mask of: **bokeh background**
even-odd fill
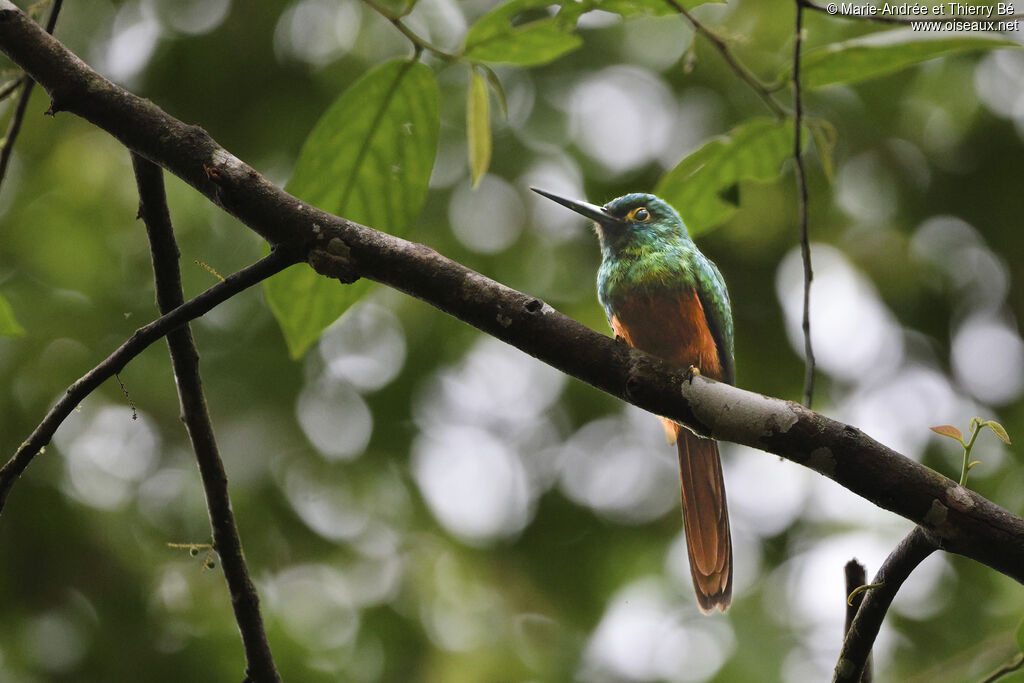
[[[194,325],[212,414],[231,481],[233,503],[279,669],[290,681],[817,681],[829,679],[842,637],[844,562],[856,556],[872,573],[911,525],[790,462],[751,449],[723,445],[736,556],[735,601],[727,615],[700,616],[694,604],[681,533],[675,458],[656,421],[411,298],[377,288],[295,363],[257,288],[231,300]],[[1018,319],[1024,307],[1024,52],[1008,49],[938,60],[854,87],[835,86],[807,94],[807,114],[831,121],[838,134],[831,182],[811,151],[809,178],[815,273],[812,322],[820,372],[816,408],[953,477],[959,472],[959,448],[928,431],[935,424],[965,425],[974,415],[1001,420],[1014,440],[1024,439],[1024,348]],[[14,489],[0,523],[0,681],[239,681],[244,660],[221,575],[169,543],[210,542],[202,490],[182,426],[165,346],[158,343],[120,375],[139,413],[136,422],[116,381],[84,401]],[[468,68],[433,61],[442,89],[441,141],[426,207],[412,237],[597,329],[607,329],[593,286],[600,253],[585,221],[527,191],[530,184],[601,203],[624,192],[646,189],[703,141],[766,109],[678,16],[632,20],[592,11],[580,20],[583,48],[541,69],[497,69],[508,95],[508,119],[492,107],[495,143],[493,167],[475,191],[469,187],[464,122]],[[394,28],[357,0],[77,0],[65,3],[56,35],[99,71],[189,123],[200,124],[231,151],[282,185],[288,180],[302,142],[330,101],[375,63],[411,50]],[[128,153],[104,133],[68,114],[46,119],[47,97],[37,89],[0,198],[0,287],[26,334],[0,340],[0,447],[8,458],[64,389],[155,315],[152,279]],[[740,185],[740,211],[698,242],[726,276],[734,302],[738,385],[795,400],[801,393],[800,268],[792,168],[775,183]],[[1015,582],[966,559],[938,554],[925,561],[899,594],[876,647],[878,681],[974,681],[1011,657],[1024,594]],[[188,296],[215,283],[201,262],[226,275],[262,255],[260,239],[176,179],[167,179]],[[765,81],[785,70],[792,50],[792,3],[787,0],[732,1],[697,11]],[[1024,469],[1017,451],[985,433],[976,448],[971,487],[1018,514],[1024,512]],[[468,24],[494,5],[489,0],[421,0],[407,23],[440,46],[456,48]],[[808,13],[806,42],[812,47],[881,28]]]

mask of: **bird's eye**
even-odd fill
[[[640,207],[633,210],[628,214],[628,219],[635,222],[647,222],[650,218],[650,212],[644,207]]]

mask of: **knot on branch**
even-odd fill
[[[195,142],[205,146],[206,145],[216,145],[216,143],[207,131],[202,127],[194,124],[187,126],[187,133]]]
[[[356,269],[349,245],[339,237],[330,237],[326,245],[313,248],[307,256],[307,262],[319,274],[339,280],[343,284],[350,284],[358,280],[360,276]]]
[[[648,372],[645,367],[645,363],[647,359],[645,354],[633,348],[629,348],[628,352],[629,358],[628,369],[624,389],[624,393],[630,399],[635,401],[638,397],[638,393],[642,391],[645,387],[645,383]]]
[[[218,204],[230,212],[235,212],[242,201],[240,189],[244,191],[244,185],[258,177],[254,170],[232,154],[216,145],[205,130],[198,126],[189,126],[188,138],[196,145],[212,148],[208,160],[201,165],[205,178],[214,188],[213,197]]]
[[[949,508],[938,500],[933,499],[930,507],[922,521],[922,527],[933,532],[941,539],[949,538],[955,535],[956,529],[953,524],[949,521]]]

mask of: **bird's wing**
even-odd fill
[[[730,384],[735,384],[734,353],[734,340],[733,321],[729,297],[723,276],[713,262],[705,258],[699,258],[697,264],[695,276],[696,291],[704,310],[708,326],[715,341],[721,366],[723,371],[721,379]]]

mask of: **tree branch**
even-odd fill
[[[33,80],[26,75],[19,79],[22,90],[16,105],[6,134],[0,145],[0,185],[3,181],[13,152],[14,144],[20,131],[34,84]],[[47,22],[46,29],[47,33],[53,33],[63,0],[54,0]],[[19,84],[17,83],[12,87],[17,88]]]
[[[257,592],[248,572],[230,501],[227,476],[217,445],[202,386],[198,351],[188,323],[167,333],[167,341],[184,422],[195,454],[206,496],[214,547],[220,558],[245,653],[247,677],[256,683],[280,683],[281,679],[277,671],[263,625]],[[167,204],[162,169],[133,153],[132,160],[140,198],[139,213],[145,224],[150,243],[158,309],[165,315],[184,304],[179,261],[180,254],[175,238]]]
[[[882,622],[897,592],[912,571],[938,547],[929,532],[919,526],[911,531],[885,560],[871,584],[881,584],[868,590],[847,633],[834,674],[834,683],[856,683],[860,681]]]
[[[804,392],[804,405],[809,408],[812,404],[815,380],[815,360],[811,338],[810,311],[810,293],[813,274],[809,241],[808,212],[808,192],[805,169],[802,152],[802,139],[803,109],[800,76],[803,35],[803,7],[800,0],[796,0],[795,35],[793,61],[794,135],[794,148],[793,155],[795,164],[797,181],[801,255],[803,267],[803,300],[802,329],[804,337],[805,365]]]
[[[744,65],[733,54],[727,42],[716,33],[709,29],[677,0],[665,0],[677,13],[683,16],[692,27],[695,32],[705,37],[715,48],[726,62],[741,79],[748,84],[778,118],[784,118],[786,114],[783,109],[773,97],[769,88],[764,84]]]
[[[361,0],[369,7],[392,24],[400,33],[408,39],[417,52],[427,51],[432,53],[443,61],[451,63],[459,60],[460,56],[445,51],[437,47],[430,42],[413,32],[401,19],[406,14],[396,15],[373,0]]]
[[[126,364],[153,343],[180,326],[204,314],[227,299],[273,275],[296,262],[296,257],[284,249],[278,249],[263,259],[231,275],[225,280],[138,330],[112,354],[69,387],[11,459],[0,470],[0,512],[14,483],[31,461],[50,441],[56,430],[81,401],[106,380],[120,372]]]
[[[854,596],[855,591],[864,587],[867,582],[865,567],[855,559],[851,559],[844,567],[846,611],[844,623],[844,642],[847,637],[857,613],[864,600],[864,592],[859,592]],[[863,673],[860,679],[860,683],[871,683],[870,657],[866,661]],[[848,597],[853,594],[852,600]]]
[[[176,174],[272,243],[299,247],[319,273],[349,279],[354,272],[416,297],[592,386],[648,411],[674,419],[701,434],[746,445],[784,457],[819,472],[866,499],[929,529],[942,549],[968,556],[1024,583],[1024,520],[938,473],[899,454],[854,428],[784,400],[770,398],[696,376],[650,355],[625,347],[561,314],[537,299],[506,287],[428,248],[322,212],[288,195],[218,145],[203,130],[183,124],[154,105],[106,81],[31,22],[7,0],[0,0],[0,49],[35,77],[63,108],[95,123],[133,150]]]

